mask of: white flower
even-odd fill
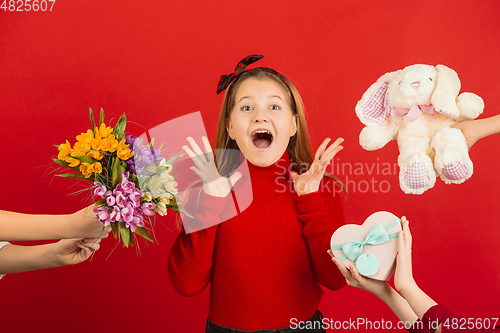
[[[150,202],[152,201],[152,197],[150,193],[148,192],[144,192],[143,196],[142,197],[145,201]]]
[[[163,216],[167,215],[167,209],[166,205],[162,202],[161,201],[156,205],[155,212],[156,212],[160,215]]]

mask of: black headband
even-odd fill
[[[253,54],[255,55],[250,55],[241,60],[237,65],[234,72],[230,74],[226,75],[222,75],[219,81],[217,88],[217,94],[223,91],[229,87],[229,93],[231,93],[233,89],[233,83],[237,81],[247,66],[263,58],[263,55],[257,55]],[[294,96],[291,89],[290,84],[286,77],[274,70],[270,68],[264,67],[257,67],[260,69],[274,74],[279,77],[289,90],[291,97],[295,104]]]

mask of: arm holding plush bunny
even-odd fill
[[[398,317],[403,322],[419,320],[423,320],[423,325],[413,325],[418,329],[409,329],[410,332],[445,332],[449,331],[448,326],[441,325],[448,320],[449,324],[453,318],[460,319],[460,317],[446,310],[443,306],[439,305],[431,298],[420,289],[413,278],[411,263],[411,253],[412,239],[407,220],[403,217],[403,229],[398,236],[398,250],[396,270],[394,278],[394,284],[398,292],[397,292],[386,282],[367,278],[359,274],[354,265],[347,268],[338,258],[334,257],[331,250],[328,251],[332,259],[344,276],[349,285],[371,292],[385,302]],[[482,332],[478,329],[471,329],[466,332]],[[440,323],[438,327],[434,327],[436,323]]]
[[[495,116],[483,119],[468,121],[461,122],[454,125],[452,127],[460,129],[463,133],[466,139],[469,150],[474,143],[481,139],[491,135],[500,133],[500,114]]]

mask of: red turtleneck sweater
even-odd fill
[[[248,208],[232,218],[226,218],[234,211],[230,197],[222,198],[210,196],[201,191],[196,210],[192,214],[200,222],[219,220],[225,221],[206,229],[187,234],[182,230],[171,250],[168,260],[169,278],[176,291],[185,296],[194,296],[200,294],[211,281],[209,320],[220,326],[249,331],[289,327],[291,318],[306,320],[314,315],[323,293],[319,283],[334,291],[345,286],[345,280],[327,253],[332,235],[337,228],[345,223],[340,198],[341,193],[336,192],[331,178],[323,178],[329,189],[300,196],[296,196],[288,172],[289,160],[286,152],[281,160],[268,167],[257,167],[248,162],[250,177],[244,176],[232,187],[235,193],[251,181],[253,200]]]

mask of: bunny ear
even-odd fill
[[[366,91],[361,99],[357,104],[355,109],[358,117],[362,123],[366,125],[376,123],[380,123],[388,119],[391,114],[390,106],[388,100],[388,89],[390,80],[394,73],[387,73],[380,78]]]
[[[443,65],[437,65],[436,68],[438,72],[436,88],[434,90],[431,100],[431,102],[437,112],[454,117],[459,117],[459,111],[456,102],[457,97],[460,90],[460,81],[456,72],[453,70]]]

